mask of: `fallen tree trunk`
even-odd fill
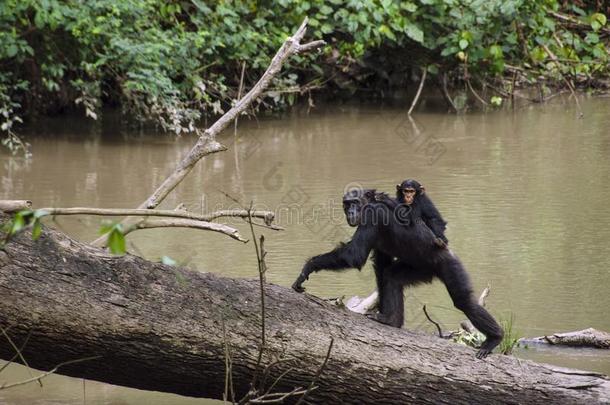
[[[565,346],[578,347],[586,347],[604,349],[610,349],[610,333],[597,330],[593,328],[588,328],[586,329],[577,331],[554,334],[531,338],[525,338],[519,339],[519,343],[530,344],[544,344]]]
[[[100,359],[66,365],[59,373],[143,389],[163,391],[198,397],[222,398],[225,384],[225,351],[228,347],[232,357],[233,380],[238,398],[247,391],[256,367],[260,337],[260,295],[258,281],[226,278],[150,262],[131,255],[115,257],[100,249],[77,242],[54,230],[45,228],[41,237],[35,242],[27,231],[11,239],[0,253],[0,327],[7,328],[18,346],[32,333],[22,354],[32,367],[49,369],[61,362],[93,356]],[[484,361],[475,359],[473,350],[441,339],[384,326],[305,294],[298,294],[285,287],[265,285],[267,344],[263,359],[266,365],[278,358],[285,360],[270,368],[269,385],[283,372],[288,371],[274,390],[288,392],[297,387],[307,387],[326,356],[331,336],[335,339],[330,358],[307,401],[318,403],[541,403],[601,403],[610,401],[610,381],[599,374],[555,367],[494,354]],[[8,360],[15,352],[4,341],[0,346],[0,357]]]

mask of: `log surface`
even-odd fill
[[[97,248],[76,241],[52,229],[46,228],[37,242],[26,232],[12,239],[0,253],[0,326],[7,329],[18,345],[32,332],[23,354],[33,368],[48,369],[64,361],[98,355],[100,359],[67,366],[59,370],[63,374],[143,389],[163,391],[192,396],[221,399],[224,391],[225,366],[222,324],[226,324],[226,340],[232,352],[235,388],[239,396],[248,389],[256,363],[260,338],[260,293],[257,280],[231,279],[150,262],[131,255],[115,257]],[[316,403],[430,403],[473,404],[519,403],[538,404],[561,403],[610,403],[610,380],[599,374],[551,366],[499,355],[477,360],[472,349],[433,337],[380,325],[362,316],[334,306],[306,294],[298,294],[286,287],[268,284],[266,288],[267,341],[264,363],[278,357],[293,360],[273,366],[269,381],[293,367],[277,386],[277,390],[289,391],[298,386],[306,388],[325,358],[331,336],[336,340],[328,363],[308,401]],[[0,345],[0,357],[7,360],[15,354],[4,340]]]

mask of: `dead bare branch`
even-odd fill
[[[447,86],[447,75],[448,74],[444,73],[440,76],[439,82],[439,86],[441,90],[441,92],[447,104],[451,109],[452,111],[457,113],[459,111],[449,93]]]
[[[408,111],[408,115],[410,116],[416,105],[418,101],[422,91],[426,79],[427,73],[427,69],[423,67],[422,71],[422,75],[418,89],[416,94]]]
[[[252,225],[255,226],[273,230],[278,231],[284,231],[285,229],[286,228],[276,225],[267,225],[264,223],[260,223],[253,221],[252,220]],[[247,219],[243,218],[245,219],[243,220],[247,222]]]
[[[196,143],[185,157],[181,160],[176,168],[166,179],[138,208],[155,209],[179,183],[186,177],[201,158],[210,154],[228,149],[216,141],[216,136],[247,108],[252,102],[261,96],[273,78],[281,69],[285,61],[293,55],[314,49],[324,45],[325,41],[315,41],[301,45],[300,42],[305,34],[308,20],[306,16],[301,25],[292,37],[287,38],[271,61],[267,69],[253,88],[228,111],[200,135]],[[91,243],[95,245],[104,245],[107,235],[103,235]]]
[[[240,80],[238,89],[237,100],[240,100],[242,95],[243,87],[244,83],[244,79],[246,63],[245,61],[242,61]],[[237,128],[238,124],[239,116],[237,116],[234,121],[234,136],[238,135],[237,134]]]
[[[469,89],[471,92],[479,102],[485,106],[489,106],[489,103],[488,103],[476,92],[471,83],[470,80],[466,80],[467,85]]]
[[[264,288],[265,280],[265,274],[267,267],[265,261],[266,252],[264,250],[264,236],[261,234],[260,241],[260,246],[256,240],[256,236],[252,222],[252,218],[250,214],[248,220],[250,224],[250,228],[257,259],[259,278],[260,295],[261,305],[261,340],[259,353],[257,361],[256,369],[252,384],[253,389],[255,389],[260,370],[260,364],[261,366],[263,352],[266,344],[265,303],[265,292]],[[251,202],[248,210],[249,214],[252,211],[253,202]]]
[[[561,345],[575,347],[587,347],[610,350],[610,333],[594,329],[595,328],[588,328],[582,330],[570,332],[559,333],[531,338],[523,338],[519,339],[520,343],[530,344],[543,343],[547,343],[551,345]]]
[[[80,207],[72,207],[68,208],[41,208],[45,211],[54,216],[59,215],[82,215],[105,216],[153,216],[189,219],[199,221],[211,221],[221,217],[233,217],[248,218],[248,211],[243,209],[229,210],[221,210],[206,214],[201,215],[182,210],[165,210],[143,209],[126,209],[104,208]],[[255,211],[253,210],[250,215],[255,218],[259,218],[264,220],[266,224],[270,225],[276,215],[271,211]]]
[[[136,230],[147,229],[171,227],[180,227],[198,229],[211,231],[221,233],[241,242],[245,243],[249,241],[242,237],[238,230],[227,225],[211,222],[176,218],[174,219],[150,219],[142,221],[132,225],[125,230],[124,235],[126,235]]]
[[[221,316],[221,323],[223,336],[225,356],[225,386],[223,398],[226,402],[229,398],[230,393],[231,404],[235,404],[235,395],[233,382],[232,361],[232,356],[228,341],[226,334],[226,325],[224,320],[224,316]]]
[[[582,21],[581,21],[574,17],[569,15],[565,15],[554,11],[549,11],[549,14],[559,20],[575,26],[579,26],[580,27],[587,30],[592,30],[591,25]],[[610,33],[610,29],[602,27],[600,30],[606,33]]]
[[[32,202],[28,200],[0,200],[0,211],[9,212],[7,213],[23,210],[30,209],[32,205]]]
[[[484,307],[485,307],[486,302],[486,298],[487,298],[490,292],[491,286],[492,285],[488,284],[481,294],[478,300],[478,304]]]
[[[316,49],[325,45],[327,43],[323,40],[317,40],[303,45],[299,45],[296,52],[299,53],[303,53],[313,49]],[[305,20],[304,23],[302,24],[305,24]]]
[[[429,315],[426,308],[426,305],[424,305],[422,309],[427,319],[436,326],[438,333],[440,338],[443,338],[443,335],[442,330],[439,324],[433,320],[432,319]]]

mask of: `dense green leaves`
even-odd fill
[[[221,112],[236,98],[242,63],[246,63],[246,86],[251,85],[267,66],[272,55],[307,15],[310,19],[309,38],[327,39],[326,58],[308,54],[292,58],[290,67],[272,83],[275,90],[294,89],[297,84],[335,83],[345,88],[345,76],[338,83],[336,71],[345,72],[357,65],[363,69],[349,79],[385,77],[408,65],[436,66],[432,74],[440,71],[482,76],[503,74],[506,64],[526,67],[544,75],[549,73],[547,48],[559,58],[562,74],[597,76],[608,75],[607,16],[592,2],[560,2],[556,0],[374,0],[280,0],[272,3],[250,0],[190,1],[168,0],[3,0],[0,4],[0,124],[6,140],[18,114],[30,111],[54,111],[76,106],[95,120],[103,100],[119,105],[133,117],[158,123],[166,130],[178,133],[194,129],[194,122],[204,114]],[[268,107],[274,108],[292,104],[295,91],[275,91]]]

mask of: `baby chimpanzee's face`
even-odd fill
[[[409,188],[403,188],[402,191],[404,198],[404,200],[405,204],[410,205],[413,203],[415,196],[416,192],[417,191],[413,188],[407,187]]]

